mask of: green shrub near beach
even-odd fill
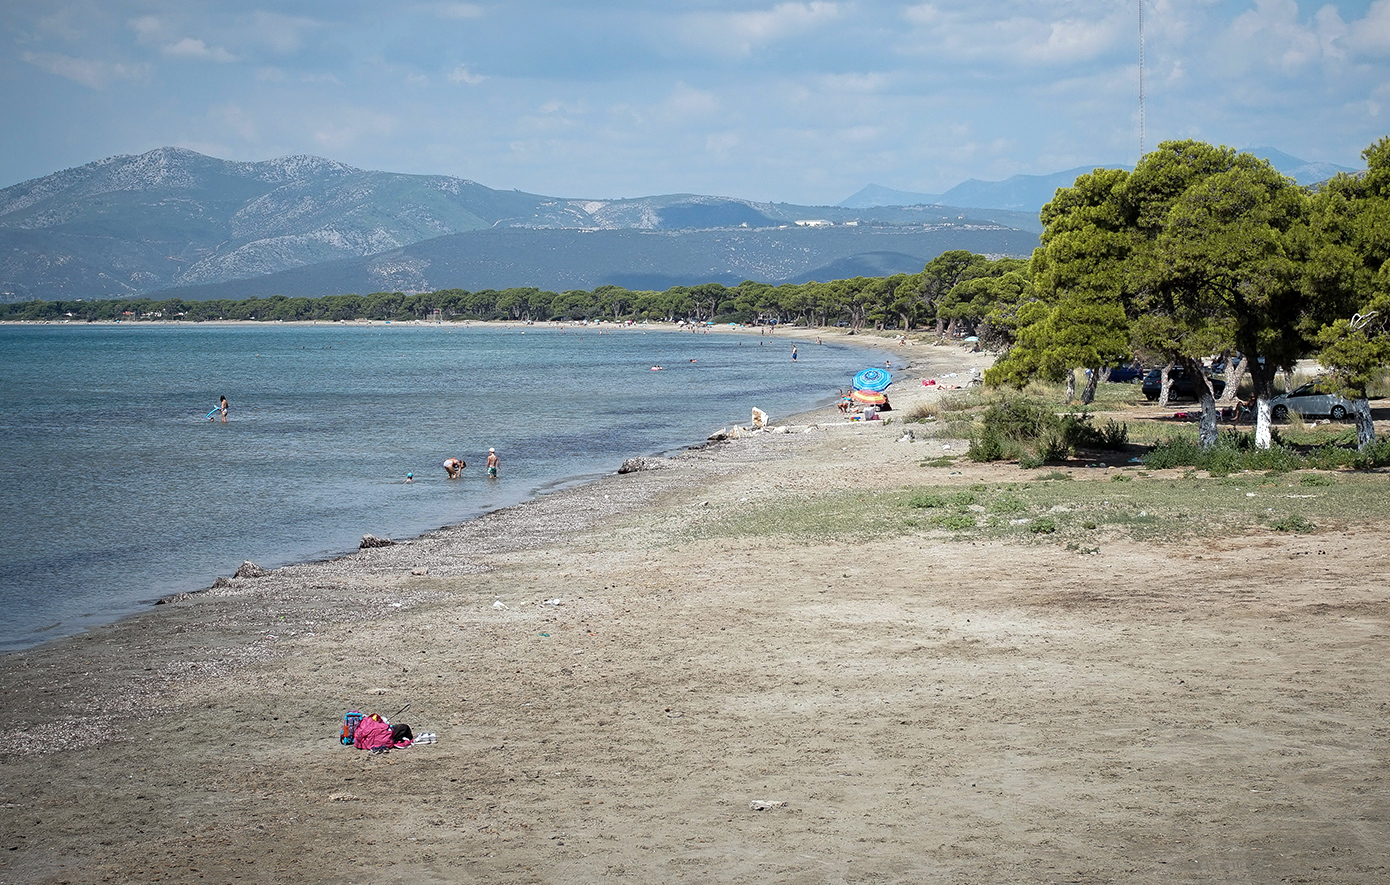
[[[1305,469],[1344,469],[1367,470],[1390,465],[1390,440],[1382,440],[1358,451],[1355,447],[1333,443],[1301,449],[1286,444],[1276,436],[1275,443],[1268,449],[1255,448],[1252,433],[1227,431],[1219,437],[1216,445],[1206,449],[1201,448],[1194,436],[1173,437],[1157,444],[1142,459],[1145,466],[1154,469],[1192,467],[1219,476],[1244,471],[1269,471],[1284,473]]]
[[[1070,458],[1083,449],[1119,450],[1128,443],[1128,427],[1110,418],[1103,427],[1096,427],[1089,412],[1058,412],[1052,403],[1037,397],[1007,393],[989,402],[982,413],[980,424],[973,434],[968,456],[979,463],[1015,459],[1025,468],[1034,468]]]

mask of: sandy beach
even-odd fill
[[[357,883],[382,882],[1390,882],[1390,797],[1385,780],[1390,754],[1390,609],[1383,577],[1390,568],[1390,520],[1287,535],[1267,531],[1157,543],[1119,539],[1083,556],[1059,543],[961,539],[927,526],[859,535],[815,532],[818,508],[922,486],[1018,482],[1018,465],[923,464],[966,447],[960,439],[901,440],[902,422],[847,422],[833,410],[772,420],[777,429],[710,445],[403,543],[239,579],[84,635],[0,659],[0,683],[9,738],[0,748],[0,883],[177,882]],[[903,350],[914,366],[891,389],[898,414],[939,393],[917,377],[963,378],[989,357],[920,344]],[[337,742],[344,711],[393,713],[439,742],[372,756]],[[1106,480],[1113,469],[1071,468],[1077,482]]]

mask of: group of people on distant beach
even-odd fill
[[[443,462],[443,466],[449,479],[457,479],[461,478],[467,462],[457,457],[450,457]],[[499,474],[500,462],[494,448],[489,447],[486,463],[486,473],[489,478],[497,478]],[[229,404],[225,395],[220,397],[219,405],[208,413],[208,420],[213,421],[220,412],[222,422],[226,423],[229,410]],[[408,472],[404,482],[409,484],[414,482],[414,472]]]
[[[443,466],[449,479],[458,479],[462,477],[466,464],[465,460],[455,457],[450,457],[443,462]],[[486,462],[486,473],[489,478],[497,478],[499,474],[500,462],[494,448],[489,448]],[[408,474],[407,482],[413,481],[413,474]]]

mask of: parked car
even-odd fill
[[[1143,369],[1133,364],[1124,364],[1115,366],[1110,368],[1108,377],[1108,381],[1115,383],[1128,383],[1141,378],[1143,374]]]
[[[1275,419],[1282,420],[1291,412],[1304,416],[1328,416],[1336,420],[1343,420],[1353,409],[1353,402],[1336,394],[1323,392],[1318,389],[1318,382],[1314,381],[1305,384],[1287,393],[1280,394],[1270,399],[1271,414]]]
[[[1191,399],[1197,399],[1197,389],[1192,378],[1188,377],[1183,367],[1175,367],[1170,373],[1170,385],[1169,394],[1170,398],[1184,397]],[[1160,397],[1162,369],[1153,369],[1148,372],[1142,383],[1142,392],[1149,401],[1155,401]],[[1225,389],[1225,380],[1219,377],[1212,377],[1213,394],[1219,398]]]

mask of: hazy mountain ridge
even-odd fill
[[[220,160],[182,149],[163,148],[141,155],[110,158],[0,190],[0,287],[12,298],[115,297],[167,287],[259,275],[325,261],[369,255],[444,234],[489,227],[500,217],[532,211],[544,198],[494,190],[464,179],[369,172],[321,157],[295,156],[255,163]]]
[[[997,209],[1036,213],[1053,198],[1058,188],[1070,187],[1078,176],[1103,168],[1132,170],[1133,166],[1096,164],[1044,175],[1016,175],[1002,181],[985,181],[970,179],[941,194],[917,193],[897,190],[873,184],[868,185],[837,205],[848,208],[929,205],[974,207],[978,209]],[[1354,173],[1358,170],[1336,164],[1306,161],[1270,147],[1258,147],[1242,151],[1268,160],[1273,167],[1302,186],[1316,184],[1342,173]]]
[[[258,278],[166,290],[155,295],[194,300],[279,295],[304,298],[345,292],[418,291],[457,287],[470,290],[533,286],[554,291],[595,288],[609,283],[635,289],[659,289],[708,281],[734,285],[747,279],[773,283],[839,279],[861,275],[879,276],[920,271],[927,260],[951,248],[990,254],[1026,255],[1037,244],[1034,233],[988,224],[838,226],[818,228],[791,226],[665,231],[625,229],[531,229],[504,227],[444,236],[364,258],[323,263]]]
[[[365,171],[333,160],[301,155],[260,162],[227,161],[179,148],[162,148],[140,155],[107,158],[0,190],[0,298],[7,300],[116,297],[265,277],[294,269],[388,253],[422,241],[487,229],[684,231],[725,229],[750,230],[795,226],[797,222],[968,226],[982,224],[1038,231],[1036,215],[998,210],[963,210],[937,206],[890,207],[871,210],[800,206],[694,194],[676,194],[613,200],[559,198],[493,189],[463,178]],[[839,253],[825,259],[849,267],[885,267],[883,255],[920,255],[921,246],[905,251],[856,243],[854,230],[847,228]],[[771,258],[740,264],[727,255],[707,272],[728,276],[749,268],[748,275],[793,273]],[[509,253],[514,275],[524,276],[537,260],[518,247]],[[453,248],[474,249],[467,240],[457,240]],[[535,240],[534,249],[550,248],[543,237]],[[697,265],[676,260],[693,273]]]

